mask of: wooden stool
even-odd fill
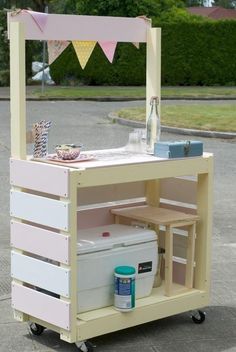
[[[200,218],[196,215],[188,214],[163,208],[147,206],[138,206],[136,207],[113,209],[111,211],[116,217],[116,223],[120,223],[120,217],[123,217],[141,221],[149,224],[161,226],[162,225],[166,227],[165,234],[165,295],[169,296],[173,295],[172,285],[173,279],[173,228],[188,227],[188,232],[187,247],[186,264],[185,287],[191,289],[193,286],[194,259],[195,249],[196,221]]]

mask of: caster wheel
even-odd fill
[[[84,342],[76,343],[77,348],[78,346],[78,351],[81,352],[92,352],[94,351],[94,347],[95,347],[91,342],[87,341]]]
[[[31,333],[37,336],[41,335],[45,329],[46,328],[40,325],[35,323],[32,323],[28,326],[30,327],[30,331],[33,332]]]
[[[195,324],[200,324],[204,322],[205,321],[206,313],[200,310],[198,310],[196,314],[191,316],[192,319]]]

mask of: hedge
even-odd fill
[[[160,24],[156,23],[154,24],[162,28],[162,85],[236,85],[236,20],[226,20],[224,21],[209,21],[197,23],[185,23],[181,22],[173,24],[167,23]],[[145,44],[141,44],[139,50],[135,48],[132,44],[118,43],[113,65],[110,64],[97,44],[94,50],[85,69],[81,69],[73,47],[70,45],[64,52],[51,66],[51,74],[54,81],[58,84],[62,84],[68,82],[96,85],[145,85]]]

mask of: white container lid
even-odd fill
[[[116,247],[124,247],[157,240],[157,236],[155,231],[149,229],[139,228],[131,226],[118,224],[109,225],[81,230],[78,232],[77,253],[79,254],[83,254],[105,250],[108,250]]]

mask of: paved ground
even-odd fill
[[[193,324],[187,313],[167,318],[123,331],[103,336],[92,340],[97,346],[96,352],[116,352],[120,351],[135,352],[192,352],[236,352],[236,242],[235,238],[236,218],[236,189],[235,185],[236,165],[236,140],[209,139],[197,137],[204,141],[204,149],[215,154],[214,214],[213,238],[212,245],[212,293],[210,306],[205,309],[207,313],[206,323],[199,325]],[[9,102],[1,101],[0,107],[0,233],[0,352],[12,351],[17,352],[35,351],[39,352],[64,351],[72,352],[77,350],[75,346],[62,342],[57,334],[51,331],[47,331],[38,338],[30,335],[27,324],[21,324],[13,320],[10,306],[9,251],[9,202],[8,198],[9,184],[8,161],[10,144],[9,127],[10,123]],[[75,142],[81,142],[85,145],[85,149],[105,148],[122,146],[127,142],[128,134],[132,128],[111,123],[106,118],[108,112],[124,106],[132,106],[140,103],[59,102],[29,102],[27,106],[28,125],[43,118],[53,120],[53,125],[50,135],[50,150],[58,143]],[[175,140],[185,138],[182,136],[163,133],[162,138]]]

